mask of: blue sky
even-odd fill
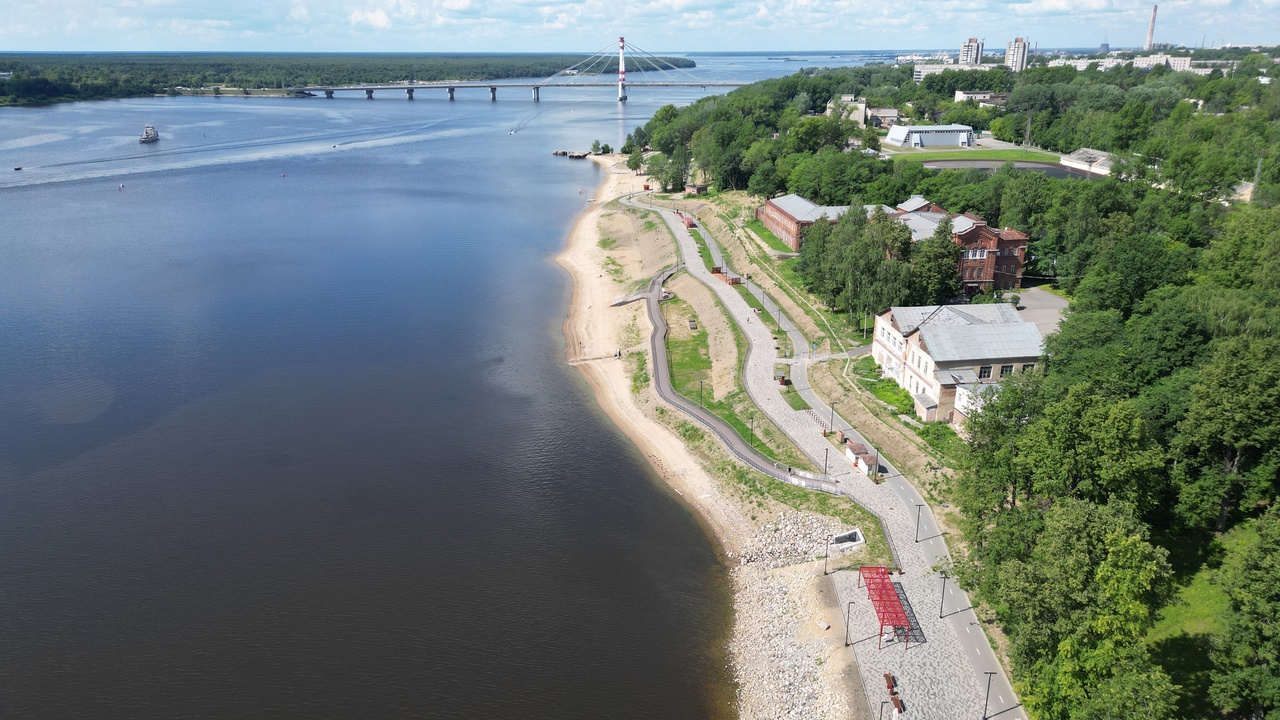
[[[989,48],[1001,47],[1018,34],[1044,47],[1094,47],[1106,38],[1115,47],[1140,45],[1145,37],[1151,4],[1118,0],[634,0],[630,2],[538,0],[7,0],[0,28],[0,50],[138,50],[431,52],[450,51],[595,51],[620,34],[649,51],[917,49],[956,48],[970,35],[986,39]],[[1193,45],[1222,43],[1280,43],[1280,0],[1166,0],[1160,3],[1156,40]]]

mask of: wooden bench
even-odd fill
[[[891,673],[884,673],[884,677],[886,685],[886,687],[890,692],[892,694],[895,688],[895,684],[894,677]]]
[[[891,698],[891,702],[899,714],[904,713],[905,711],[902,701],[900,697],[895,695]]]

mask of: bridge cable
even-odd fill
[[[627,43],[626,47],[640,53],[644,57],[654,63],[655,65],[660,62],[666,65],[672,69],[686,76],[696,83],[707,82],[683,69],[679,68],[657,56],[630,43]]]
[[[582,72],[580,69],[585,63],[591,62],[589,69],[600,62],[605,53],[609,52],[614,46],[612,42],[610,44],[586,57],[581,61],[569,67],[559,71],[544,79],[542,82],[549,82],[563,76],[575,70],[575,75],[581,76]]]
[[[583,63],[579,63],[574,79],[562,84],[571,86],[579,79],[586,79],[593,74],[597,75],[602,74],[603,69],[597,71],[596,68],[610,59],[611,55],[607,51],[598,54],[592,58],[587,59],[592,61],[583,68]]]

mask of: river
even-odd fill
[[[731,613],[729,578],[698,524],[604,416],[565,357],[560,327],[571,288],[552,258],[601,176],[594,164],[551,156],[599,140],[617,145],[663,103],[692,101],[705,90],[635,90],[625,105],[603,89],[544,89],[535,105],[524,91],[507,91],[491,103],[485,91],[459,91],[453,103],[430,93],[300,99],[180,97],[0,110],[0,526],[0,716],[90,718],[702,718],[728,715],[733,691],[725,648]],[[755,56],[697,57],[705,79],[765,77],[793,72],[799,65]],[[163,140],[140,146],[136,137],[151,122]],[[856,56],[804,64],[860,63]]]

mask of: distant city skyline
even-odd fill
[[[1091,48],[1107,40],[1113,48],[1140,48],[1145,40],[1152,3],[1126,0],[907,0],[895,4],[862,0],[639,0],[629,3],[513,0],[121,0],[107,4],[92,0],[10,0],[0,27],[0,51],[131,51],[448,52],[593,52],[622,34],[647,51],[662,52],[949,49],[956,52],[969,37],[985,40],[987,49],[1001,48],[1019,35],[1040,48]],[[1161,4],[1154,42],[1204,46],[1280,43],[1280,0],[1164,0]]]

